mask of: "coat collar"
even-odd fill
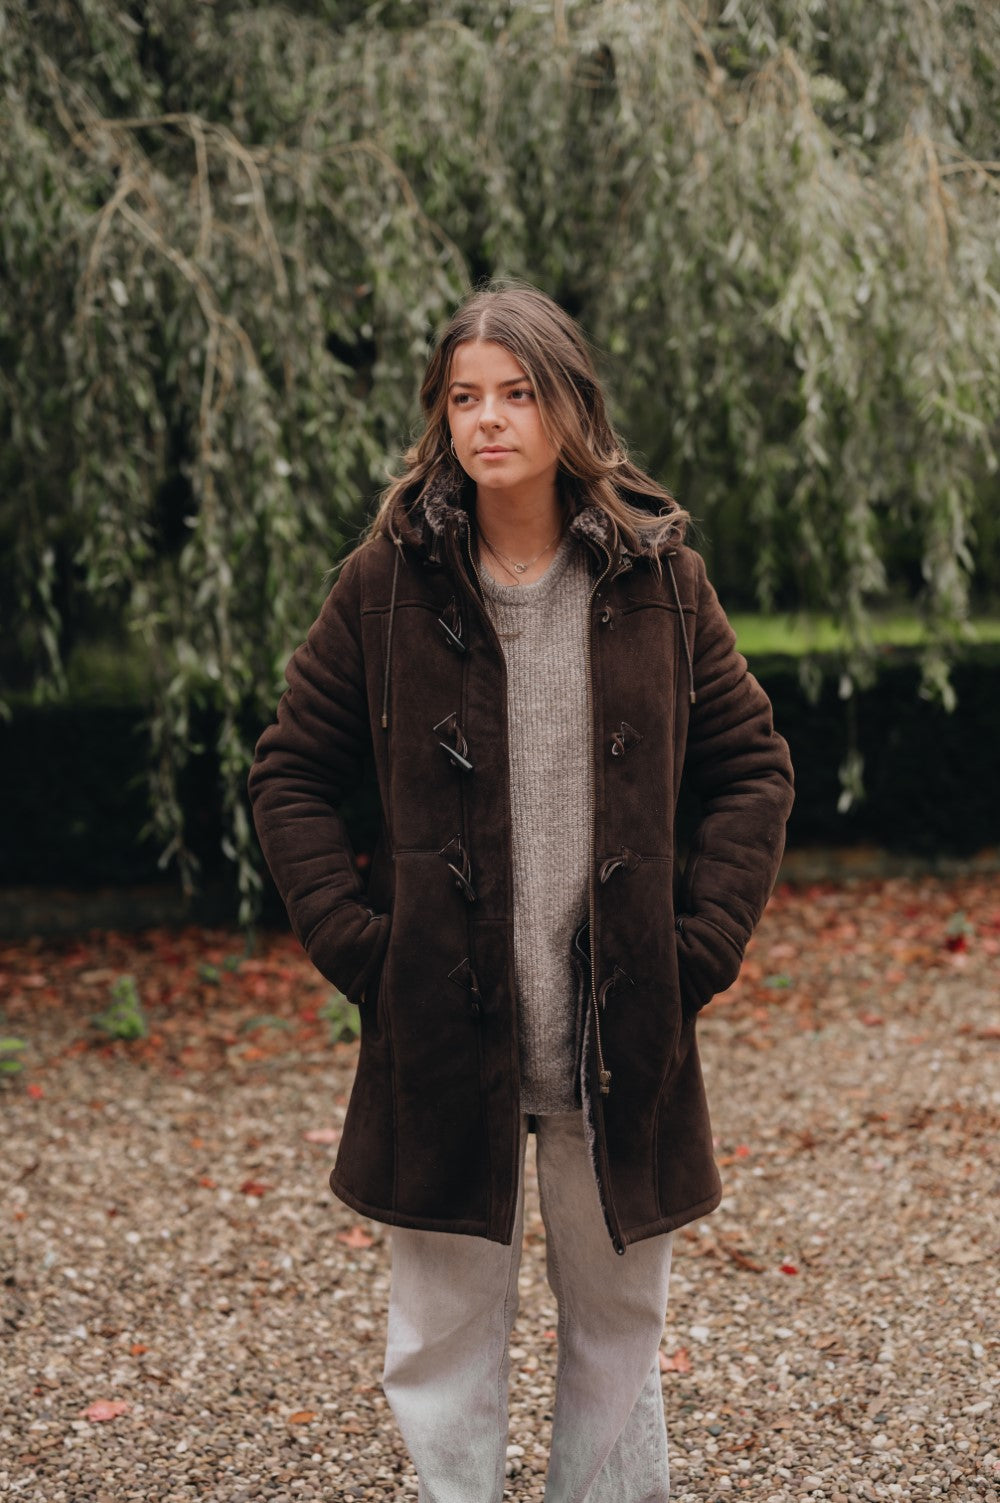
[[[402,541],[425,547],[432,557],[438,558],[449,534],[460,540],[467,538],[471,529],[472,489],[464,473],[450,465],[433,477],[405,508],[406,525],[401,531]],[[587,545],[604,561],[614,554],[611,521],[601,508],[592,504],[573,510],[568,529],[571,535]],[[673,551],[681,540],[681,534],[670,531],[665,536],[640,538],[640,546],[630,551],[621,549],[619,557],[621,561]],[[640,510],[650,510],[648,498],[629,495],[626,499]]]

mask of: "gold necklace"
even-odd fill
[[[534,557],[525,562],[519,562],[502,553],[490,540],[480,526],[479,535],[489,551],[517,584],[521,583],[520,577],[525,573],[547,553],[560,540],[562,533],[561,525],[559,531]]]

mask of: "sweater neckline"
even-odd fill
[[[576,551],[573,538],[565,532],[547,570],[536,580],[529,583],[503,584],[495,580],[488,570],[480,568],[478,572],[485,594],[494,601],[509,605],[527,606],[545,599],[555,590],[563,577]]]

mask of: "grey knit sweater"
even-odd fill
[[[501,641],[507,663],[513,851],[515,976],[517,982],[523,1112],[542,1114],[570,1111],[576,1108],[577,1012],[571,950],[572,937],[587,915],[591,833],[591,775],[587,664],[588,599],[592,583],[583,549],[565,537],[546,574],[532,584],[504,586],[482,571],[486,606]]]

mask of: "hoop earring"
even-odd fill
[[[451,438],[449,448],[450,446],[450,451],[453,457],[457,459],[457,454],[455,449],[454,442],[453,438]]]

